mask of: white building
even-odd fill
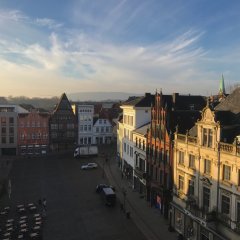
[[[133,140],[135,144],[134,145],[134,159],[135,157],[134,166],[133,178],[134,182],[134,189],[144,196],[146,196],[146,172],[147,168],[146,157],[147,134],[148,130],[150,127],[150,123],[148,123],[143,126],[133,131]]]
[[[94,105],[78,105],[77,107],[78,125],[78,145],[89,145],[93,144],[93,121],[94,109]]]
[[[117,140],[118,150],[118,155],[120,163],[121,168],[124,174],[129,180],[133,180],[134,158],[135,158],[134,151],[135,145],[133,137],[133,131],[141,126],[150,122],[151,118],[151,105],[154,104],[154,96],[147,92],[144,97],[139,97],[127,102],[123,103],[121,107],[123,111],[123,119],[118,122],[118,136]]]
[[[107,119],[102,119],[100,118],[99,120],[98,118],[94,124],[93,129],[93,144],[108,144],[112,142],[113,138],[113,130],[111,122]]]

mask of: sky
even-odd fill
[[[0,96],[12,96],[45,97],[59,96],[64,92],[68,93],[83,92],[122,92],[139,93],[162,91],[165,95],[173,93],[210,95],[218,92],[220,80],[223,74],[227,91],[239,83],[240,75],[240,0],[219,0],[215,1],[203,0],[87,0],[43,0],[39,1],[29,0],[0,0]]]

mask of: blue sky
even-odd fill
[[[0,0],[0,79],[2,96],[17,96],[42,97],[59,96],[63,92],[67,93],[93,91],[119,91],[135,93],[154,92],[158,89],[162,89],[163,93],[173,93],[173,92],[209,95],[217,93],[221,76],[224,75],[226,88],[230,89],[239,82],[240,70],[240,16],[239,12],[240,2],[223,0],[214,1],[198,0],[187,1],[183,0],[67,0],[36,1],[30,0]]]

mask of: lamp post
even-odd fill
[[[103,159],[103,162],[102,171],[103,169],[102,174],[102,178],[104,178],[104,173],[105,175],[104,171],[105,163]]]
[[[127,192],[125,188],[123,186],[122,190],[123,196],[123,209],[125,212],[126,208],[126,198]]]

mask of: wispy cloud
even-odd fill
[[[167,92],[175,91],[205,93],[206,85],[202,84],[196,88],[196,81],[208,82],[208,89],[213,88],[218,72],[208,66],[214,66],[217,56],[211,55],[208,49],[201,44],[207,33],[199,28],[190,27],[184,30],[180,30],[164,38],[158,37],[151,41],[115,40],[111,37],[111,33],[117,33],[131,32],[139,18],[143,18],[147,16],[145,9],[149,3],[134,5],[125,6],[131,2],[123,0],[115,4],[107,6],[101,13],[97,14],[99,4],[93,4],[91,10],[85,11],[86,6],[81,5],[81,10],[76,7],[73,13],[76,24],[75,28],[70,28],[52,18],[33,18],[17,10],[0,10],[0,63],[2,67],[0,79],[8,79],[4,83],[5,90],[13,93],[13,87],[19,88],[23,91],[22,84],[27,85],[29,89],[26,93],[36,94],[40,91],[47,91],[49,95],[55,95],[57,86],[59,93],[63,92],[90,91],[94,88],[100,91],[112,91],[117,89],[121,91],[128,91],[133,88],[135,92],[141,93],[162,87]],[[230,62],[230,52],[224,57]],[[11,28],[7,27],[10,22]]]
[[[54,29],[62,27],[63,25],[62,23],[58,23],[52,19],[46,18],[37,18],[35,21],[36,24],[40,26],[47,27],[51,28],[49,29]]]

